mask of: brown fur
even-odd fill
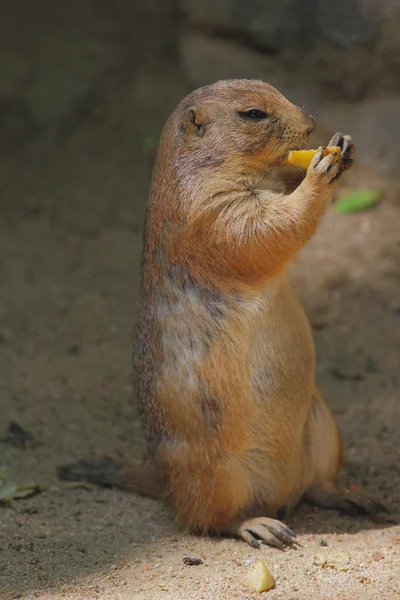
[[[255,546],[260,539],[275,546],[292,538],[274,518],[282,507],[289,511],[304,497],[319,504],[346,509],[343,493],[334,484],[340,463],[340,440],[334,420],[314,382],[314,346],[307,319],[285,276],[286,267],[313,234],[329,203],[343,164],[317,155],[301,182],[292,179],[297,172],[281,166],[287,151],[304,147],[315,124],[312,118],[269,85],[259,81],[221,81],[195,91],[181,102],[164,127],[153,174],[144,239],[141,300],[135,348],[136,380],[143,424],[147,439],[147,455],[163,484],[163,495],[171,505],[180,524],[192,531],[234,533]],[[253,107],[268,112],[268,118],[259,122],[245,119],[237,113]],[[382,508],[363,496],[350,504],[369,513]]]

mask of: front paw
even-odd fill
[[[345,171],[349,169],[353,165],[354,161],[354,157],[356,149],[352,141],[351,136],[340,133],[336,133],[332,138],[329,143],[330,146],[338,146],[342,149],[339,162],[339,172],[338,177]]]
[[[312,160],[308,169],[306,178],[310,180],[311,179],[318,182],[318,185],[328,185],[337,180],[338,176],[340,173],[340,160],[337,154],[332,153],[325,156],[324,157],[325,147],[321,146],[316,153]]]

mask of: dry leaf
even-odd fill
[[[63,484],[63,488],[70,489],[84,489],[88,491],[93,491],[94,487],[91,484],[84,481],[69,481]]]
[[[349,554],[345,552],[336,552],[320,552],[315,555],[315,564],[324,567],[328,567],[333,568],[340,572],[349,570],[350,562],[351,558]]]

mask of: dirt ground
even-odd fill
[[[0,438],[12,419],[33,433],[39,445],[24,450],[5,443],[0,444],[0,466],[8,468],[9,476],[21,482],[32,480],[49,486],[46,492],[20,502],[24,510],[19,514],[7,508],[0,508],[0,600],[37,598],[41,600],[160,599],[168,600],[258,598],[241,583],[252,559],[262,557],[276,579],[276,588],[264,596],[268,598],[294,600],[338,598],[348,600],[400,597],[400,528],[342,516],[335,512],[303,506],[287,521],[297,533],[301,547],[283,552],[266,547],[257,551],[234,539],[201,539],[177,532],[167,511],[155,502],[108,489],[72,488],[56,480],[56,466],[82,457],[109,454],[128,457],[140,436],[130,384],[132,332],[137,294],[144,202],[150,165],[147,157],[133,179],[125,176],[131,167],[101,154],[101,142],[93,135],[90,148],[81,140],[81,147],[96,157],[96,168],[77,159],[66,138],[58,139],[58,163],[50,150],[46,156],[47,172],[35,159],[35,147],[25,156],[15,152],[2,171],[2,218],[0,224]],[[395,186],[360,170],[347,179],[350,187],[371,181],[386,190],[380,207],[362,214],[341,217],[331,211],[292,269],[293,282],[309,314],[316,338],[318,379],[342,430],[346,453],[345,471],[354,482],[379,496],[395,512],[400,513],[400,366],[400,196]],[[350,555],[349,570],[342,572],[315,564],[315,553],[344,551]],[[46,198],[61,190],[72,199],[68,210],[60,214]],[[202,557],[203,564],[188,567],[182,560],[189,556]],[[94,202],[73,204],[78,189]],[[73,189],[65,185],[72,172],[78,182]],[[119,187],[108,174],[110,162]]]

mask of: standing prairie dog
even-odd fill
[[[351,166],[353,147],[348,138],[338,133],[329,143],[343,148],[339,160],[318,150],[301,182],[293,180],[293,171],[282,165],[289,151],[304,148],[315,125],[313,118],[290,102],[269,84],[250,80],[221,81],[193,92],[180,103],[163,129],[153,173],[144,238],[141,299],[135,347],[135,362],[139,404],[147,445],[144,459],[128,466],[105,461],[86,461],[58,469],[61,477],[116,485],[143,494],[167,500],[180,524],[193,532],[235,535],[257,548],[261,542],[280,547],[293,542],[294,533],[279,520],[302,499],[324,507],[373,514],[386,508],[363,494],[340,488],[336,482],[342,453],[336,424],[315,383],[314,344],[306,316],[286,278],[286,267],[312,236],[330,201],[340,174]]]

